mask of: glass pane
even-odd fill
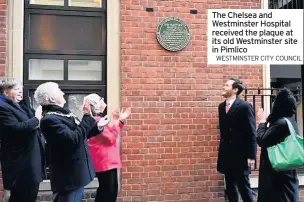
[[[68,80],[78,80],[97,81],[101,81],[102,79],[102,65],[101,61],[97,61],[79,60],[69,60],[68,63]]]
[[[37,14],[31,14],[29,22],[30,23],[29,28],[28,46],[30,50],[38,50],[57,51],[63,53],[66,51],[84,51],[89,52],[93,51],[97,53],[102,53],[102,38],[103,34],[106,34],[102,27],[103,19],[100,17],[78,16],[47,15]]]
[[[35,111],[39,106],[34,97],[34,92],[36,91],[31,91],[29,96],[31,100],[30,99],[32,107]]]
[[[69,0],[69,4],[70,6],[85,7],[102,7],[102,0]]]
[[[29,62],[29,80],[63,80],[64,78],[64,61],[62,60],[39,59],[30,59]]]
[[[64,0],[30,0],[30,4],[34,4],[45,5],[53,5],[60,6],[64,6]]]
[[[88,95],[86,94],[69,94],[68,97],[68,107],[71,111],[74,114],[79,118],[81,119],[83,115],[82,110],[82,106],[84,97]]]

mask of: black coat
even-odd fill
[[[95,176],[95,172],[88,151],[87,138],[92,135],[96,135],[100,133],[94,118],[85,114],[78,126],[73,117],[63,116],[70,114],[69,110],[53,105],[50,106],[44,106],[43,111],[44,117],[42,118],[40,126],[43,134],[47,142],[49,152],[49,156],[50,178],[52,191],[61,192],[74,190],[85,186],[91,182]],[[53,112],[57,113],[59,114],[48,114]],[[62,114],[64,115],[57,115]]]
[[[1,95],[0,100],[0,114],[1,148],[1,161],[3,180],[4,189],[10,190],[17,180],[25,186],[30,185],[35,185],[41,182],[43,178],[43,149],[42,145],[43,143],[39,129],[39,120],[33,115],[33,110],[29,108],[29,105],[26,100],[21,102],[20,105],[8,99]]]
[[[271,124],[269,128],[267,128],[266,123],[260,123],[257,132],[257,140],[258,144],[261,148],[260,162],[259,175],[259,183],[258,202],[298,202],[298,185],[297,171],[295,170],[280,172],[275,171],[272,167],[268,157],[267,148],[268,147],[275,145],[283,141],[290,133],[288,129],[288,125],[284,119],[278,119],[275,123]],[[295,129],[298,134],[298,128],[295,119],[292,117],[288,117]]]
[[[220,138],[220,142],[219,146],[217,167],[218,171],[222,173],[235,172],[244,172],[244,174],[248,174],[252,173],[248,165],[247,159],[256,159],[256,152],[257,148],[256,139],[256,131],[254,111],[251,105],[247,102],[238,98],[236,99],[230,108],[227,115],[225,109],[226,101],[222,102],[219,106],[219,118]]]

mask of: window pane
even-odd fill
[[[102,65],[101,61],[78,60],[69,60],[68,63],[68,80],[78,80],[97,81],[101,81],[102,79]]]
[[[64,0],[30,0],[30,4],[34,4],[45,5],[53,5],[60,6],[64,6]]]
[[[33,50],[56,51],[63,53],[67,51],[76,51],[91,52],[102,53],[103,42],[103,34],[106,34],[102,26],[103,20],[101,17],[79,16],[48,15],[36,14],[31,14],[29,22],[30,23],[29,28],[28,46],[29,50]]]
[[[32,90],[34,91],[30,91],[29,96],[31,100],[30,99],[32,107],[35,111],[39,106],[34,97],[34,92],[36,91]]]
[[[82,110],[82,106],[84,97],[88,95],[86,94],[69,94],[68,97],[68,107],[71,111],[74,114],[79,118],[81,119],[83,115]]]
[[[70,6],[85,7],[102,7],[102,0],[69,0],[69,4]]]
[[[30,59],[29,62],[29,80],[63,80],[64,78],[64,64],[63,60],[58,60],[40,59]]]

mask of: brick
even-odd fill
[[[128,149],[125,154],[127,162],[131,161],[129,172],[141,172],[139,167],[144,166],[144,180],[140,181],[137,188],[145,186],[145,196],[140,195],[127,186],[132,178],[127,178],[126,186],[120,199],[124,201],[138,200],[143,201],[223,201],[223,177],[217,174],[215,168],[218,141],[217,118],[217,106],[223,100],[220,96],[222,85],[229,76],[238,76],[249,86],[262,85],[262,75],[261,66],[238,66],[237,69],[228,65],[207,65],[206,32],[207,31],[205,8],[255,8],[261,6],[257,0],[249,0],[242,2],[238,2],[219,0],[209,3],[194,0],[190,1],[168,1],[149,1],[149,5],[144,1],[135,1],[140,4],[130,5],[131,1],[121,1],[121,11],[122,29],[121,34],[122,50],[121,73],[122,83],[123,104],[135,107],[136,114],[128,124],[135,124],[141,119],[145,125],[139,129],[145,137],[149,137],[143,144],[147,150],[143,150],[142,156],[137,154],[142,145],[128,144],[123,146],[123,150]],[[191,40],[188,46],[182,51],[174,53],[163,50],[157,42],[155,35],[157,23],[167,16],[176,16],[182,18],[188,25],[191,30]],[[155,12],[151,13],[142,12],[147,7],[153,7]],[[198,9],[198,15],[192,15],[188,12],[194,8]],[[127,131],[126,136],[135,138],[135,132]],[[161,180],[157,177],[161,174],[168,177],[161,177],[162,186],[157,183]],[[140,160],[147,160],[148,165],[142,164]],[[251,76],[245,76],[244,72]]]

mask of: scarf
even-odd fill
[[[50,114],[59,116],[64,117],[69,119],[77,125],[81,124],[80,123],[80,121],[77,116],[72,113],[69,109],[61,107],[57,105],[44,105],[46,106],[42,106],[42,117],[45,117],[45,115]]]

